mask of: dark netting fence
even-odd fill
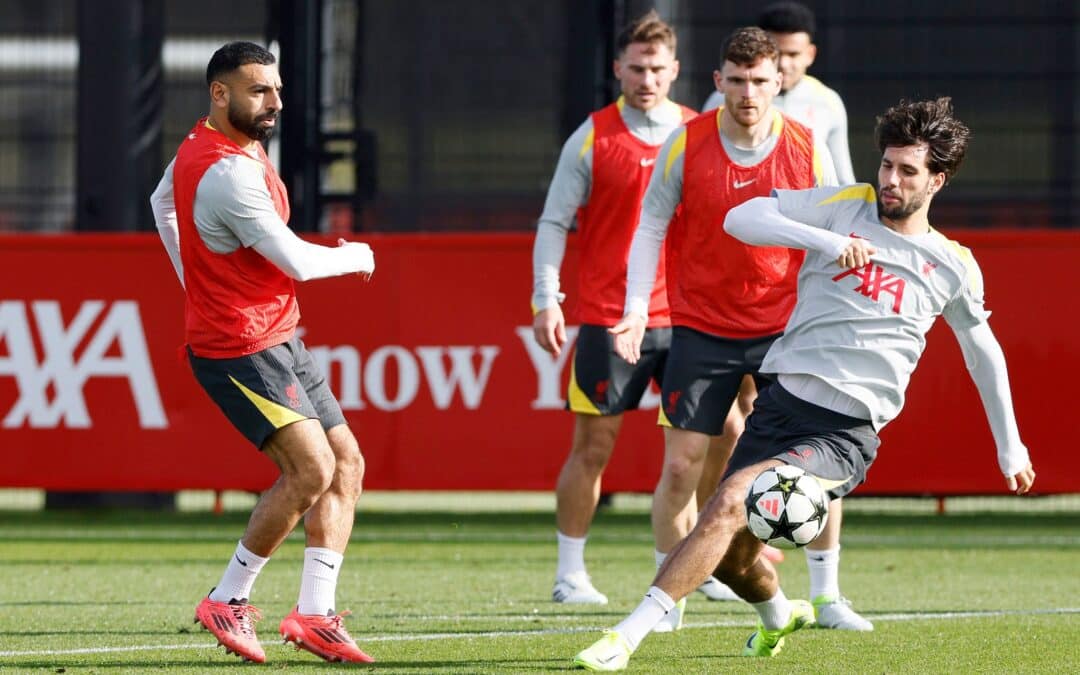
[[[645,3],[627,0],[401,0],[394,2],[322,0],[318,62],[320,89],[320,229],[327,231],[529,230],[535,223],[562,141],[595,101],[602,101],[614,91],[608,64],[612,26],[591,22],[605,11],[612,25],[647,8]],[[1074,227],[1080,221],[1078,8],[1068,1],[959,0],[947,3],[866,4],[852,0],[809,0],[818,17],[819,60],[810,71],[843,95],[850,119],[850,141],[857,178],[874,181],[878,155],[871,138],[875,114],[904,97],[952,96],[959,115],[975,132],[970,154],[956,181],[936,202],[936,222],[950,226]],[[73,229],[77,130],[78,4],[63,0],[0,0],[0,231],[64,231]],[[230,38],[267,42],[276,3],[264,1],[165,0],[163,166],[193,121],[207,110],[203,69],[212,50]],[[733,28],[753,22],[758,6],[707,0],[669,0],[655,4],[679,31],[682,74],[673,91],[678,101],[699,107],[709,93],[720,41]],[[286,106],[295,105],[286,81]]]

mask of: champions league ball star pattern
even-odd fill
[[[797,467],[789,465],[781,465],[765,470],[755,479],[748,492],[745,502],[749,530],[765,543],[778,548],[794,549],[812,542],[822,531],[826,523],[828,512],[828,497],[816,478]]]

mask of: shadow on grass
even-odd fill
[[[213,543],[234,540],[247,524],[248,512],[230,512],[220,515],[202,512],[165,513],[120,509],[98,510],[18,512],[0,510],[0,524],[5,542],[18,542],[159,543],[170,544]],[[550,539],[554,545],[554,513],[542,512],[397,512],[358,512],[352,540],[387,544],[423,542],[472,542],[490,535],[506,546],[529,546]],[[878,537],[903,536],[911,532],[930,531],[936,547],[950,547],[951,534],[956,536],[958,547],[971,548],[973,538],[990,534],[998,536],[1053,536],[1060,547],[1080,547],[1080,522],[1075,512],[1009,513],[996,512],[991,514],[970,513],[948,514],[845,514],[845,531]],[[635,542],[648,534],[648,515],[636,512],[603,511],[593,524],[597,534],[589,540],[595,544],[618,543],[631,537]],[[32,566],[55,561],[38,560],[24,561]],[[202,561],[182,558],[172,561],[182,563]],[[5,561],[5,564],[18,564],[23,561]]]
[[[0,602],[0,608],[5,607],[46,607],[115,606],[125,607],[137,605],[160,607],[167,604],[155,599],[144,600],[123,599],[110,601],[89,600],[83,601],[61,600],[45,600]]]
[[[479,660],[474,659],[427,661],[378,661],[368,664],[331,664],[310,658],[268,658],[265,664],[243,663],[230,657],[229,659],[156,659],[126,660],[115,659],[96,661],[92,665],[93,671],[116,670],[139,672],[149,672],[166,668],[183,668],[207,671],[236,668],[306,670],[325,673],[329,667],[338,672],[342,669],[401,671],[421,673],[450,670],[470,673],[491,671],[518,672],[566,671],[572,669],[568,659],[501,659]],[[78,659],[67,656],[50,660],[40,659],[15,661],[10,664],[19,669],[51,669],[58,673],[60,668],[81,668],[90,665]]]
[[[30,630],[24,631],[16,630],[0,631],[0,636],[17,637],[51,637],[74,636],[87,636],[96,637],[108,635],[126,636],[133,635],[156,636],[172,639],[179,634],[177,630],[173,629],[145,630],[122,629],[112,630],[65,630],[52,631]]]
[[[55,672],[63,672],[62,668],[81,668],[91,667],[91,672],[114,669],[130,672],[151,672],[167,668],[181,668],[196,669],[200,672],[219,669],[230,669],[241,667],[260,668],[270,664],[241,663],[237,661],[218,661],[187,659],[161,659],[134,661],[113,660],[101,661],[94,660],[93,665],[69,658],[56,658],[55,660],[17,661],[13,665],[20,669],[49,669]]]

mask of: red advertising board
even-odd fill
[[[366,486],[377,489],[552,489],[569,443],[572,419],[562,408],[568,369],[565,356],[556,360],[535,347],[530,328],[531,235],[367,235],[376,252],[377,273],[367,284],[355,277],[308,282],[300,289],[303,339],[324,366],[367,458]],[[265,489],[275,477],[274,467],[233,430],[201,391],[178,353],[182,340],[182,290],[155,235],[8,236],[0,244],[0,485],[72,490]],[[1073,271],[1080,268],[1080,233],[1028,232],[950,232],[973,249],[984,271],[992,326],[1007,354],[1020,430],[1035,459],[1039,492],[1080,492],[1076,453],[1064,443],[1080,374],[1079,305]],[[992,441],[979,401],[948,328],[939,321],[909,389],[905,412],[883,432],[883,447],[861,494],[966,494],[1003,492]],[[654,409],[629,414],[604,486],[611,491],[652,491],[661,466],[661,438]],[[572,286],[575,262],[573,237],[563,279]]]

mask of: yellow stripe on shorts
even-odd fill
[[[852,477],[850,476],[841,480],[833,480],[820,477],[821,476],[814,476],[822,487],[824,489],[828,491],[843,485],[850,481]]]
[[[263,397],[247,387],[230,375],[229,378],[240,390],[258,409],[276,430],[295,422],[307,419],[308,418],[280,404]]]
[[[673,425],[667,417],[662,404],[658,408],[658,414],[657,425],[664,427],[672,428]]]
[[[576,380],[576,371],[574,362],[572,358],[571,363],[571,372],[570,381],[568,387],[568,397],[570,410],[576,413],[595,415],[599,416],[601,413],[596,406],[581,389]]]

